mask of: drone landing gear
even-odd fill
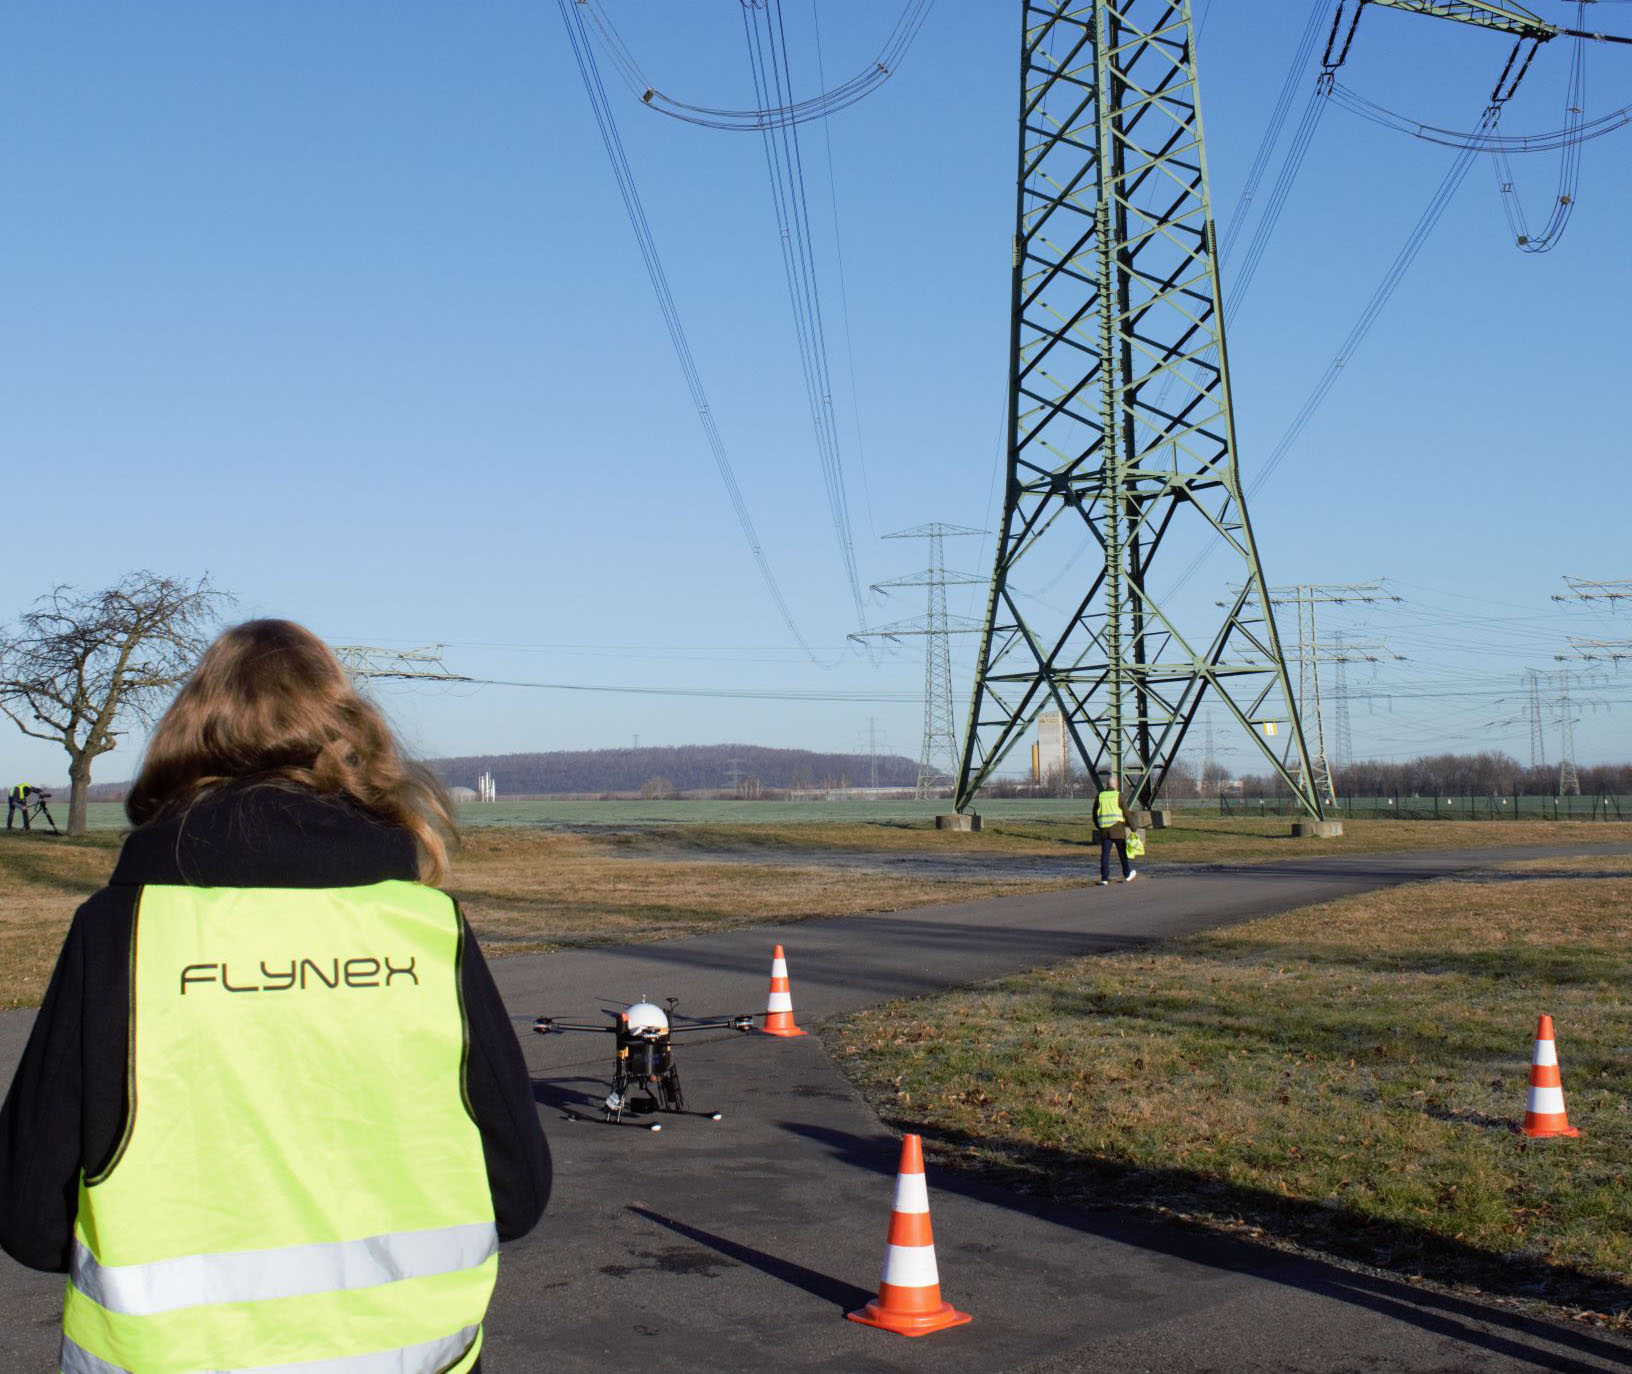
[[[724,1117],[720,1112],[689,1111],[686,1106],[677,1068],[671,1060],[662,1073],[648,1075],[638,1075],[630,1072],[621,1060],[617,1066],[612,1087],[602,1104],[603,1120],[610,1124],[622,1124],[624,1114],[642,1116],[661,1111],[668,1114],[697,1116],[717,1121]],[[640,1123],[651,1131],[662,1131],[661,1122]]]

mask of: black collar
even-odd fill
[[[360,886],[390,879],[415,879],[417,871],[416,849],[410,833],[376,818],[347,796],[327,797],[298,786],[240,781],[216,788],[185,808],[165,813],[128,834],[110,881],[113,885],[159,884],[210,887],[322,888]]]

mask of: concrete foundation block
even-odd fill
[[[1151,818],[1150,826],[1157,829],[1168,828],[1172,825],[1172,813],[1170,809],[1164,808],[1158,808],[1152,810],[1149,814]]]
[[[1130,809],[1125,814],[1126,823],[1131,828],[1139,829],[1150,828],[1153,824],[1153,814],[1150,810],[1138,809]]]
[[[981,816],[975,813],[937,815],[935,819],[935,827],[939,830],[971,831],[976,833],[982,829]]]
[[[1292,823],[1292,835],[1296,837],[1334,838],[1343,836],[1343,826],[1341,821],[1298,820]]]

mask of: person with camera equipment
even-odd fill
[[[43,816],[53,835],[60,833],[48,808],[47,803],[52,793],[31,784],[21,783],[12,787],[8,793],[7,831],[13,829],[13,818],[16,812],[21,811],[24,832],[31,830],[31,820],[36,816]]]
[[[19,783],[11,787],[7,795],[8,804],[6,828],[12,830],[16,813],[21,812],[24,831],[30,830],[31,797],[38,794],[41,790],[29,783]]]

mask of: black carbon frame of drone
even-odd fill
[[[677,1114],[687,1113],[671,1038],[682,1032],[728,1029],[746,1033],[754,1028],[751,1014],[685,1020],[684,1025],[675,1025],[677,998],[666,998],[667,1013],[647,1001],[633,1003],[620,1012],[604,1009],[612,1024],[583,1023],[542,1016],[534,1018],[531,1029],[540,1034],[567,1032],[612,1033],[616,1038],[612,1089],[603,1102],[603,1120],[620,1124],[624,1112],[640,1113],[656,1110]],[[722,1119],[720,1112],[696,1112],[713,1120]],[[653,1122],[648,1129],[661,1131],[661,1124]]]

